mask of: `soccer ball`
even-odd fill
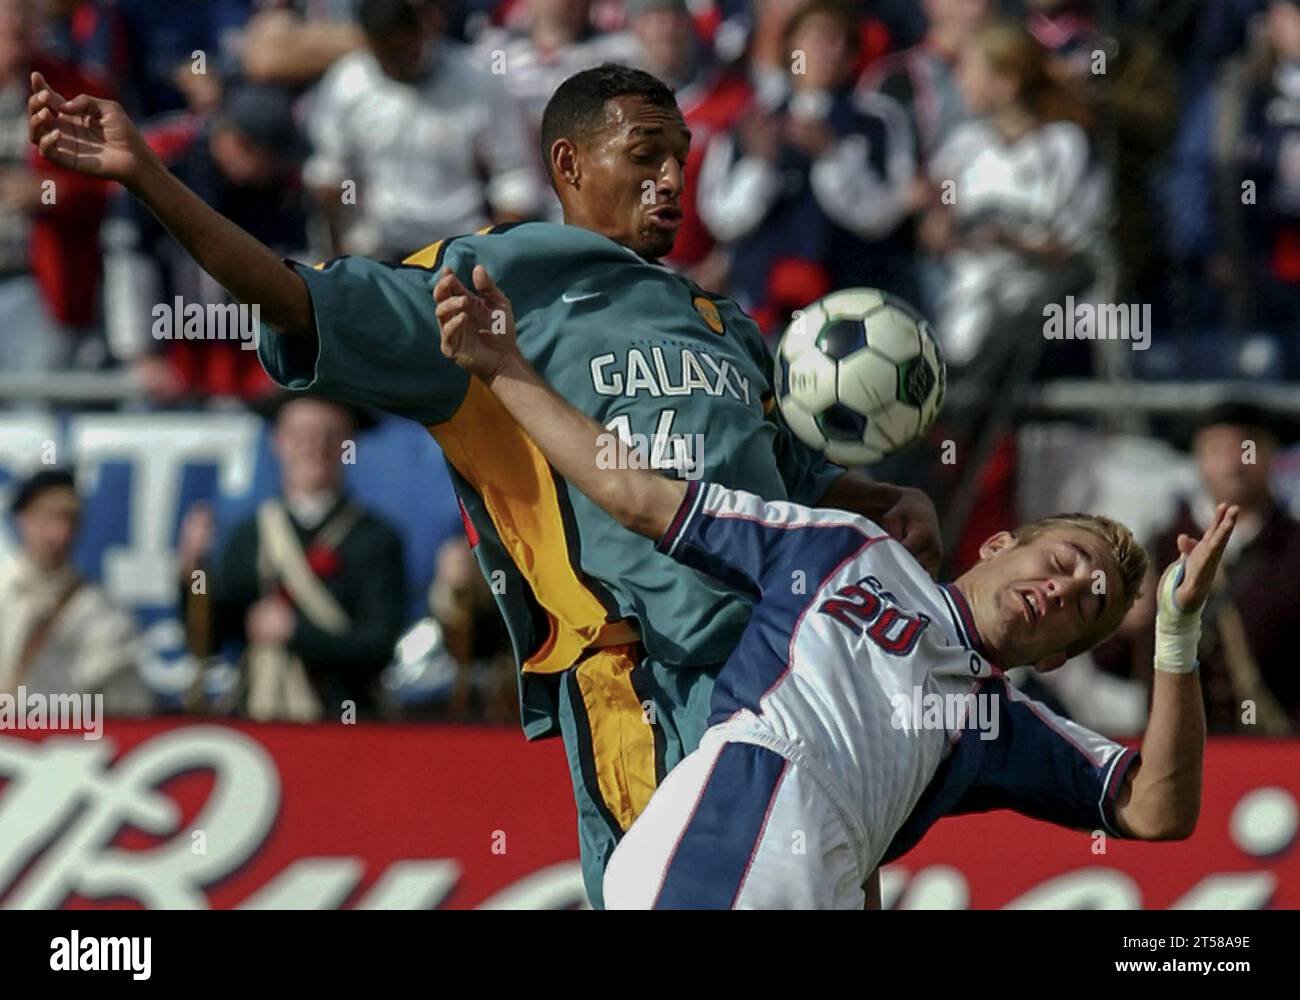
[[[836,463],[847,465],[871,464],[907,445],[928,431],[940,408],[945,390],[946,370],[931,326],[918,312],[897,297],[873,288],[851,288],[830,293],[797,313],[782,335],[776,358],[776,398],[782,415],[795,436]]]

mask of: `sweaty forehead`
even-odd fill
[[[624,139],[631,139],[643,134],[665,134],[670,138],[691,137],[678,107],[663,107],[652,104],[639,97],[627,96],[608,99],[605,105],[605,122],[602,129],[607,135]]]

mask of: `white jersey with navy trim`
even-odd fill
[[[849,513],[763,500],[751,494],[695,481],[659,546],[681,562],[754,596],[752,620],[715,683],[710,723],[736,741],[763,745],[817,776],[855,834],[866,872],[910,848],[939,817],[1006,807],[1062,825],[1117,834],[1113,808],[1124,774],[1138,757],[1135,752],[1058,716],[1015,690],[985,653],[966,602],[955,586],[936,584],[905,548],[869,519]]]

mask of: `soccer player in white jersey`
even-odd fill
[[[670,773],[615,851],[605,874],[605,901],[610,908],[863,908],[864,885],[876,867],[908,850],[941,816],[1004,807],[1065,826],[1150,841],[1189,837],[1199,813],[1205,723],[1195,657],[1200,612],[1239,511],[1223,504],[1202,538],[1179,537],[1181,556],[1160,579],[1152,707],[1140,755],[1054,714],[1005,683],[1003,669],[1030,664],[1047,671],[1110,635],[1132,603],[1146,568],[1146,556],[1125,527],[1099,516],[1063,515],[992,536],[981,548],[981,561],[950,585],[935,584],[903,546],[863,516],[764,500],[717,484],[676,481],[636,468],[614,435],[552,392],[517,351],[510,303],[479,265],[471,292],[448,270],[435,288],[444,354],[480,378],[528,431],[556,470],[629,529],[657,539],[662,552],[754,597],[752,619],[716,681],[709,728],[700,745]]]

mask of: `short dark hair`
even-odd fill
[[[366,37],[373,40],[401,32],[416,32],[420,30],[420,15],[427,5],[421,0],[362,0],[358,13],[358,21]]]
[[[677,104],[672,88],[645,71],[614,63],[605,63],[569,77],[556,90],[545,107],[540,130],[541,155],[549,177],[551,173],[550,150],[556,140],[563,137],[579,141],[588,140],[604,123],[605,104],[608,100],[625,96],[638,97],[657,107],[676,108]]]
[[[54,489],[67,489],[76,492],[75,479],[71,471],[63,469],[46,469],[37,472],[18,486],[12,499],[10,509],[12,514],[18,515],[42,494]]]
[[[1279,420],[1264,407],[1252,401],[1233,400],[1218,404],[1198,416],[1195,430],[1197,434],[1211,427],[1225,425],[1238,427],[1250,431],[1262,432],[1276,439],[1286,436],[1278,432]]]

